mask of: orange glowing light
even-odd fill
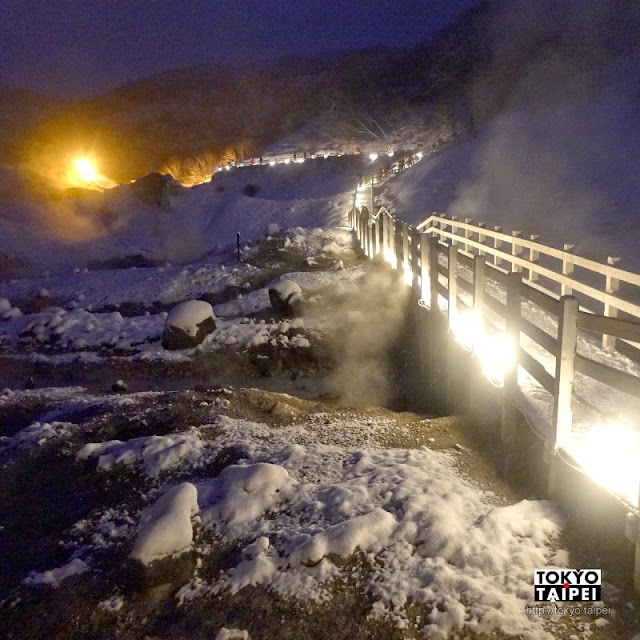
[[[91,160],[85,157],[80,157],[75,159],[73,164],[76,174],[75,176],[78,180],[89,183],[94,183],[98,181],[100,177],[95,165]]]

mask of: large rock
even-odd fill
[[[270,287],[268,292],[272,308],[277,312],[285,316],[297,316],[302,315],[302,302],[303,298],[302,291],[299,285],[293,281],[286,278],[282,278]]]
[[[178,181],[175,180],[172,176],[167,174],[152,173],[135,181],[130,187],[134,194],[141,200],[147,204],[167,207],[171,197],[180,195],[184,190]]]
[[[168,350],[178,350],[192,348],[202,343],[206,336],[213,332],[216,327],[215,317],[212,306],[207,302],[200,300],[193,300],[183,302],[174,307],[168,314],[162,339],[162,346]]]
[[[166,582],[181,583],[188,580],[194,569],[194,558],[191,549],[193,538],[192,518],[199,512],[197,488],[192,484],[185,482],[168,490],[149,508],[143,513],[140,529],[125,571],[133,588],[146,588]]]

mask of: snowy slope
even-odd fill
[[[634,96],[639,74],[636,70],[599,94],[570,102],[556,98],[533,107],[507,111],[484,127],[474,136],[461,139],[421,162],[386,184],[380,199],[405,221],[418,223],[434,211],[487,222],[487,226],[503,225],[506,230],[520,230],[527,234],[542,234],[542,243],[575,243],[579,254],[604,261],[608,255],[623,256],[620,267],[630,270],[640,269],[638,210],[640,206],[640,190],[637,177],[640,173],[640,106]]]
[[[358,176],[369,166],[366,158],[345,156],[312,159],[303,164],[286,164],[240,167],[217,173],[212,182],[190,189],[176,188],[157,205],[137,198],[133,186],[126,185],[113,190],[87,197],[39,200],[11,200],[0,203],[0,254],[14,258],[27,267],[57,271],[125,256],[139,256],[154,263],[191,261],[236,241],[236,233],[240,232],[243,241],[252,240],[266,235],[267,226],[274,221],[281,226],[323,227],[343,224],[351,204],[351,195]],[[254,185],[258,189],[255,197],[244,195],[246,185]]]

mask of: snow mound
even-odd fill
[[[151,436],[136,438],[125,442],[118,440],[108,441],[100,443],[89,443],[83,446],[77,454],[78,459],[98,458],[97,468],[104,471],[109,470],[118,464],[122,464],[128,467],[135,467],[142,466],[146,475],[152,478],[157,478],[160,474],[182,466],[195,467],[201,463],[204,451],[204,443],[196,431],[176,433],[164,436]]]
[[[198,329],[198,325],[205,321],[212,316],[215,319],[212,306],[208,303],[200,300],[189,300],[181,303],[175,306],[169,313],[166,320],[166,325],[172,327],[180,329],[184,331],[191,336],[196,336]]]
[[[153,561],[185,552],[191,545],[193,538],[193,531],[191,518],[198,513],[197,490],[193,484],[185,482],[171,489],[161,496],[149,510],[143,515],[141,528],[130,556],[131,559],[139,561],[146,565]]]
[[[286,277],[282,277],[277,281],[269,286],[268,291],[270,302],[274,310],[285,315],[299,315],[300,307],[302,300],[302,289],[298,283]]]
[[[7,298],[0,298],[0,320],[8,320],[12,318],[17,318],[22,317],[22,312],[17,307],[13,307],[10,302]]]
[[[461,476],[453,455],[424,448],[408,450],[384,448],[375,443],[386,433],[400,429],[397,423],[345,417],[329,419],[320,413],[315,421],[274,430],[262,424],[220,417],[216,420],[216,448],[241,447],[248,466],[229,467],[216,480],[198,489],[203,523],[214,525],[241,516],[242,531],[219,527],[224,540],[243,539],[242,559],[214,584],[192,583],[184,592],[189,599],[206,588],[234,593],[247,586],[259,584],[283,596],[320,602],[331,597],[330,582],[342,573],[341,564],[332,561],[336,556],[347,558],[358,552],[369,568],[364,587],[374,600],[372,616],[390,617],[400,624],[409,624],[406,607],[412,602],[435,605],[420,624],[420,633],[435,638],[496,632],[536,640],[549,639],[540,620],[527,617],[525,607],[533,597],[532,578],[534,569],[558,565],[557,542],[563,519],[556,506],[547,501],[522,501],[512,505],[497,504],[494,494],[481,492]],[[278,486],[282,486],[279,504],[274,506]],[[358,448],[367,441],[367,449]]]
[[[290,563],[311,565],[319,563],[326,555],[334,554],[346,559],[358,549],[365,551],[379,552],[388,545],[397,523],[395,517],[390,513],[382,509],[378,508],[366,514],[352,518],[333,526],[314,536],[306,542],[294,549],[290,556]]]
[[[15,434],[10,438],[8,443],[10,447],[27,448],[33,446],[41,446],[51,439],[61,437],[69,433],[76,426],[68,422],[62,422],[54,421],[50,423],[46,422],[36,422],[21,430]]]
[[[37,572],[31,572],[28,577],[23,580],[22,584],[29,586],[35,586],[39,585],[48,586],[55,588],[59,586],[61,582],[67,578],[87,572],[90,568],[85,562],[78,558],[75,558],[65,565],[61,567],[39,573]]]
[[[302,294],[302,290],[299,284],[288,278],[284,277],[268,287],[279,294],[282,299],[292,303],[301,298]]]
[[[260,463],[248,466],[232,465],[227,467],[211,482],[199,488],[199,499],[202,506],[201,515],[203,524],[224,523],[229,526],[237,526],[258,519],[276,503],[278,494],[291,486],[289,475],[285,468],[279,465],[267,463]]]

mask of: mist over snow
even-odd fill
[[[416,224],[434,212],[470,218],[528,234],[542,234],[542,242],[577,244],[576,252],[601,261],[611,254],[624,257],[621,267],[632,270],[640,267],[637,251],[640,234],[636,220],[640,202],[638,178],[640,167],[640,55],[636,35],[640,20],[638,8],[627,3],[616,9],[600,2],[538,3],[504,3],[492,22],[492,68],[486,77],[475,77],[470,90],[473,115],[469,132],[390,182],[384,188],[381,199],[405,220]]]
[[[6,256],[13,274],[46,268],[53,271],[74,266],[94,265],[119,258],[137,256],[154,263],[192,261],[212,251],[235,245],[237,231],[244,243],[266,236],[268,224],[275,222],[283,226],[323,227],[344,225],[357,178],[366,168],[365,158],[344,156],[309,160],[303,164],[243,167],[217,173],[211,182],[188,190],[174,183],[162,193],[140,194],[135,185],[125,185],[103,193],[91,193],[79,198],[26,197],[17,199],[5,198],[0,202],[0,255]],[[252,197],[245,194],[246,185],[256,186],[256,194]]]

